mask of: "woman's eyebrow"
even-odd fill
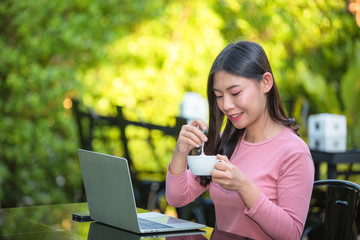
[[[235,84],[233,85],[232,85],[226,88],[227,92],[228,91],[236,87],[239,87],[241,85],[239,84]],[[217,91],[221,92],[219,89],[213,88],[213,91]]]

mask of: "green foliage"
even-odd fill
[[[276,80],[289,113],[305,127],[306,119],[301,114],[304,103],[309,102],[310,113],[328,112],[345,114],[348,118],[349,130],[349,147],[360,147],[360,113],[356,108],[359,101],[360,32],[353,17],[346,9],[346,1],[319,1],[305,0],[293,1],[277,0],[273,1],[203,0],[167,1],[163,0],[147,1],[119,0],[31,1],[2,0],[0,4],[0,101],[0,147],[0,182],[1,186],[0,199],[2,206],[8,206],[77,201],[81,193],[81,179],[76,153],[79,143],[75,124],[68,100],[75,96],[102,115],[116,115],[115,105],[123,106],[127,119],[148,122],[161,125],[174,125],[173,117],[178,115],[183,95],[186,91],[200,92],[205,98],[207,75],[214,58],[228,42],[243,39],[256,41],[263,45],[270,59]],[[130,127],[128,134],[131,139],[130,146],[137,168],[162,172],[169,161],[175,141],[156,132],[151,133]],[[119,143],[119,132],[117,128],[96,129],[94,143],[95,149],[119,155],[123,153]],[[144,146],[150,133],[157,145],[152,149]],[[306,132],[306,128],[302,128],[302,137]]]
[[[0,144],[2,148],[0,155],[1,192],[0,199],[2,206],[14,206],[18,204],[41,204],[70,201],[75,201],[81,190],[81,178],[76,153],[78,142],[74,120],[70,110],[64,107],[64,100],[81,91],[82,86],[77,74],[106,60],[104,52],[105,46],[116,39],[129,34],[144,19],[155,17],[159,15],[158,6],[163,2],[145,2],[124,1],[120,4],[116,1],[37,1],[9,1],[5,0],[0,3],[1,32],[0,39],[1,54],[0,59],[1,96],[0,101],[1,116],[0,123]]]
[[[360,67],[359,69],[360,63],[360,42],[357,42],[357,50],[354,52],[351,64],[345,73],[342,77],[342,83],[340,91],[341,96],[343,100],[344,109],[347,116],[348,122],[350,126],[352,126],[349,133],[349,137],[351,140],[352,147],[360,147],[360,111],[358,111],[360,100]]]
[[[107,61],[87,71],[84,76],[85,94],[83,99],[86,105],[93,106],[102,114],[109,113],[109,105],[119,105],[133,109],[136,114],[135,118],[160,124],[165,124],[170,117],[176,116],[179,112],[179,107],[184,91],[193,91],[198,92],[205,96],[206,78],[213,59],[225,44],[217,29],[221,24],[221,19],[211,9],[205,1],[174,1],[166,5],[163,15],[154,20],[141,23],[133,33],[108,45],[106,49]]]
[[[310,0],[292,1],[283,0],[269,1],[247,1],[223,0],[216,3],[215,10],[224,18],[225,24],[221,30],[225,38],[230,41],[241,39],[248,39],[256,41],[263,45],[270,59],[275,77],[285,103],[289,108],[289,102],[295,101],[295,109],[299,109],[307,100],[310,104],[309,114],[325,112],[342,114],[347,115],[349,122],[349,147],[358,147],[359,135],[352,137],[352,132],[358,132],[360,124],[358,120],[360,115],[359,111],[349,111],[349,103],[355,104],[359,102],[354,96],[358,96],[358,91],[345,86],[359,81],[359,75],[354,72],[359,69],[359,62],[355,59],[359,51],[360,33],[354,17],[346,9],[346,1],[314,1]],[[306,119],[300,117],[301,111],[297,111],[288,113],[299,121],[303,127],[306,123]],[[306,127],[302,132],[302,136],[306,135]],[[347,75],[347,80],[343,79]]]

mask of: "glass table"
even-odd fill
[[[237,235],[222,231],[209,227],[196,231],[175,233],[164,235],[159,234],[153,235],[140,235],[132,233],[96,222],[80,222],[72,220],[72,213],[77,212],[88,212],[88,207],[87,203],[71,203],[69,204],[47,205],[27,207],[8,208],[0,209],[0,239],[25,239],[29,240],[34,239],[88,239],[149,239],[186,240],[209,239],[214,240],[227,239],[242,240],[246,238]],[[147,210],[138,209],[138,212],[144,212]]]

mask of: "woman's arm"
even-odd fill
[[[202,187],[196,179],[196,176],[191,173],[191,171],[186,171],[187,167],[187,156],[192,148],[201,147],[201,141],[207,141],[206,137],[200,129],[206,130],[206,123],[200,119],[197,119],[186,125],[182,126],[173,155],[171,162],[169,164],[166,182],[166,197],[169,204],[175,207],[181,207],[195,200],[200,194],[206,190],[206,187]]]
[[[277,203],[272,202],[263,194],[261,194],[250,210],[248,208],[244,213],[251,218],[270,236],[275,239],[299,239],[303,230],[307,215],[314,181],[314,168],[311,156],[307,153],[298,153],[287,161],[285,161],[281,169],[282,174],[279,179],[277,189]]]
[[[197,180],[195,175],[193,175],[189,169],[178,175],[172,175],[168,170],[166,181],[166,197],[167,201],[171,206],[176,207],[181,207],[186,205],[193,201],[204,192],[207,188],[200,185],[198,180]]]

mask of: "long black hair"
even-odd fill
[[[226,71],[227,73],[260,82],[265,72],[271,73],[274,80],[272,88],[267,94],[267,109],[272,120],[284,126],[290,127],[296,134],[300,127],[294,125],[295,119],[289,119],[284,109],[266,53],[260,45],[256,43],[247,41],[239,41],[241,42],[232,43],[226,46],[220,53],[215,60],[212,66],[208,77],[207,92],[209,107],[209,127],[207,136],[208,140],[205,145],[205,153],[210,155],[220,154],[225,155],[230,159],[238,142],[244,134],[245,129],[238,129],[234,127],[229,119],[226,119],[225,127],[221,135],[221,131],[224,123],[225,117],[218,107],[215,94],[213,90],[214,74],[220,71]],[[200,184],[204,186],[208,185],[212,177],[200,177]]]

